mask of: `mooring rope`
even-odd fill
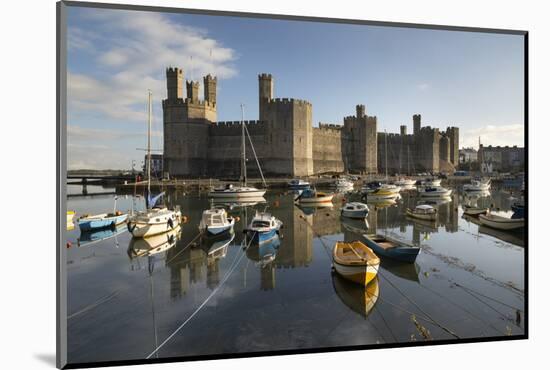
[[[152,352],[145,359],[150,359],[154,355],[169,341],[199,312],[218,291],[224,284],[235,269],[239,264],[253,240],[255,233],[254,233],[248,245],[241,251],[240,256],[238,252],[230,267],[220,283],[195,311],[171,334]]]
[[[165,263],[167,264],[173,260],[190,246],[195,242],[195,240],[201,236],[201,233],[199,233],[185,246],[173,256],[168,260]]]
[[[450,329],[439,323],[423,310],[413,301],[408,297],[397,287],[386,277],[383,275],[379,267],[378,274],[386,280],[393,288],[406,299],[421,312],[424,316],[423,318],[415,313],[409,312],[403,309],[402,310],[406,312],[433,324],[456,338],[461,338]],[[305,218],[302,218],[306,224],[310,227],[325,248],[327,254],[329,254],[326,245],[323,241],[323,236],[322,236],[314,230],[313,226],[309,224]],[[383,299],[382,300],[388,303],[390,303]],[[398,307],[398,306],[391,304],[394,306]],[[379,298],[379,296],[376,297]]]

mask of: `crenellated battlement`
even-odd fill
[[[241,121],[220,121],[215,123],[211,127],[211,135],[216,136],[240,136],[242,133]],[[258,120],[246,120],[244,122],[248,131],[252,136],[259,135],[265,135],[267,132],[267,122]]]
[[[303,105],[311,107],[312,105],[310,102],[302,99],[288,98],[275,98],[267,101],[267,104],[274,105],[272,104],[285,105]]]
[[[273,79],[272,74],[264,73],[258,75],[259,79]]]
[[[199,100],[193,101],[189,98],[180,98],[178,99],[171,100],[167,99],[163,100],[162,103],[163,107],[182,106],[187,106],[196,108],[198,107],[202,107],[207,108],[211,110],[215,110],[217,105],[206,100]]]
[[[319,124],[318,129],[323,130],[332,130],[340,132],[343,128],[343,126],[338,124],[323,123],[319,122]]]
[[[181,74],[183,73],[183,69],[176,67],[171,67],[171,66],[166,68],[166,72],[167,74],[170,73],[172,74],[177,73]]]
[[[229,127],[238,126],[240,129],[241,123],[241,121],[218,121],[213,125],[221,128],[225,127]],[[264,124],[268,122],[257,120],[245,120],[244,122],[247,127],[251,125]]]

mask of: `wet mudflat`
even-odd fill
[[[114,230],[83,234],[76,228],[68,233],[71,247],[66,249],[68,265],[68,360],[73,363],[293,349],[516,335],[524,334],[524,234],[500,232],[478,225],[475,219],[462,217],[462,204],[493,205],[505,214],[514,200],[507,192],[494,188],[489,196],[475,198],[456,191],[450,200],[434,203],[440,212],[436,224],[405,217],[405,211],[422,201],[413,193],[404,195],[396,204],[369,204],[368,225],[340,218],[339,209],[342,199],[359,200],[358,194],[335,197],[333,208],[300,208],[294,205],[292,193],[267,192],[266,202],[245,207],[227,206],[229,213],[240,218],[233,233],[214,240],[199,240],[197,227],[202,211],[211,205],[205,194],[167,194],[167,204],[178,205],[189,220],[173,237],[161,236],[151,241],[133,240],[124,225]],[[377,279],[366,288],[346,282],[332,271],[330,253],[335,242],[360,240],[365,232],[386,234],[422,246],[422,251],[413,265],[383,259]],[[256,211],[266,209],[285,223],[281,237],[268,245],[245,244],[242,228]],[[68,207],[79,214],[109,211],[113,206],[112,195],[69,198]],[[119,196],[117,208],[123,210],[144,208],[143,197]],[[152,246],[161,248],[155,253],[147,253]]]

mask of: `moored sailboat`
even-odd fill
[[[178,206],[174,209],[169,209],[164,206],[155,206],[156,202],[165,194],[163,193],[151,198],[151,127],[152,105],[152,94],[149,90],[148,97],[148,120],[147,153],[147,189],[148,199],[147,210],[133,214],[128,221],[128,231],[135,237],[141,238],[156,235],[170,231],[178,227],[181,221],[181,213]]]
[[[222,187],[212,189],[208,194],[209,197],[214,198],[229,198],[233,199],[250,198],[254,198],[263,197],[267,190],[265,189],[259,189],[251,186],[247,186],[246,152],[245,133],[248,138],[263,182],[264,188],[266,185],[265,180],[251,139],[244,121],[244,105],[241,104],[241,126],[242,130],[241,151],[241,166],[242,184],[239,186],[228,184]]]

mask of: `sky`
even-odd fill
[[[218,77],[217,108],[218,120],[240,120],[240,103],[245,104],[245,120],[258,119],[258,73],[271,73],[274,77],[274,96],[309,100],[313,106],[313,122],[342,124],[344,116],[354,115],[356,104],[366,104],[367,115],[378,116],[378,131],[399,132],[399,126],[405,124],[412,133],[412,114],[421,113],[423,126],[445,128],[452,125],[460,127],[460,147],[478,147],[478,137],[484,145],[524,145],[524,81],[523,36],[512,35],[312,22],[69,7],[67,40],[68,164],[68,169],[127,169],[141,166],[145,152],[147,125],[147,90],[153,92],[153,149],[162,149],[162,99],[166,98],[165,68],[172,65],[183,68],[186,79],[202,80],[202,76],[210,73]]]

